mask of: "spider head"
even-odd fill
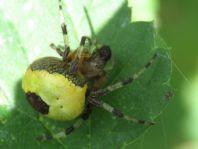
[[[107,62],[111,57],[111,50],[109,46],[103,45],[101,48],[97,49],[97,50],[99,54],[99,56],[101,59],[102,60],[105,62]]]
[[[100,47],[95,50],[95,52],[93,52],[89,58],[85,60],[84,61],[81,66],[81,68],[80,66],[81,71],[86,78],[94,78],[100,76],[105,72],[104,68],[108,60],[110,60],[111,56],[111,50],[109,46],[105,45],[104,45]]]

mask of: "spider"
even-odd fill
[[[108,61],[110,60],[112,52],[110,47],[106,45],[100,45],[90,38],[86,36],[81,37],[80,46],[76,50],[72,51],[70,49],[66,24],[65,24],[61,0],[59,0],[59,6],[61,26],[63,36],[64,46],[57,46],[53,43],[49,46],[55,50],[62,58],[49,57],[45,57],[35,61],[28,67],[22,82],[22,86],[28,101],[32,106],[36,110],[42,114],[52,119],[62,121],[76,119],[73,125],[56,134],[44,134],[36,138],[41,141],[63,138],[70,134],[82,125],[89,117],[94,107],[102,108],[116,117],[122,119],[140,124],[148,125],[152,125],[155,123],[150,121],[140,120],[126,114],[100,99],[101,97],[135,81],[138,77],[144,73],[154,61],[157,56],[155,53],[149,62],[142,67],[138,72],[121,81],[103,88],[102,87],[105,81],[107,71],[104,69]],[[89,44],[89,48],[87,48],[86,44]]]

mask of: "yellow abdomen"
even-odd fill
[[[43,70],[36,70],[32,71],[31,68],[28,68],[22,82],[22,88],[24,89],[25,93],[34,93],[39,96],[42,100],[44,102],[49,106],[49,110],[46,116],[53,119],[58,120],[69,120],[73,119],[77,117],[81,114],[84,109],[85,103],[85,95],[87,90],[87,86],[85,83],[85,85],[81,87],[77,85],[76,85],[66,77],[65,76],[58,73],[54,73],[52,74],[47,71]]]

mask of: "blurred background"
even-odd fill
[[[154,12],[157,22],[161,36],[165,39],[166,43],[172,48],[171,52],[172,54],[173,68],[173,72],[171,82],[172,86],[174,90],[174,96],[167,107],[162,114],[157,120],[157,125],[148,130],[148,132],[141,137],[136,143],[127,148],[150,149],[198,149],[198,8],[198,1],[196,0],[151,0],[150,3],[151,7],[145,6],[151,9],[150,13]],[[141,2],[138,4],[142,5]]]
[[[131,6],[133,11],[132,16],[132,21],[150,21],[155,20],[158,31],[165,40],[168,46],[171,47],[173,71],[171,82],[174,91],[174,95],[166,109],[163,112],[156,121],[157,125],[151,128],[134,143],[127,146],[126,149],[198,149],[198,36],[198,0],[127,0],[129,6]],[[49,26],[40,26],[44,28],[36,28],[38,30],[44,30],[44,33],[38,32],[35,37],[30,33],[23,37],[27,47],[32,47],[35,51],[39,51],[38,45],[44,42],[50,43],[51,40],[56,42],[59,37],[56,38],[57,34],[48,33],[49,37],[45,37],[45,39],[40,39],[40,43],[37,45],[32,45],[28,42],[30,35],[33,39],[39,36],[44,37],[42,34],[47,32]],[[0,16],[2,10],[5,14],[9,11],[15,13],[18,4],[15,0],[15,4],[10,0],[0,0]],[[28,23],[30,31],[34,33],[35,26],[30,20]],[[53,15],[57,13],[56,9],[44,12],[45,15]],[[32,6],[26,5],[23,10],[29,10]],[[19,13],[18,18],[11,18],[15,21],[21,17]],[[18,27],[23,25],[23,22],[18,22]],[[57,26],[53,26],[55,31],[59,27],[57,23]],[[5,96],[0,91],[0,98]],[[0,45],[4,43],[0,37]],[[42,3],[50,3],[46,0]],[[23,19],[27,19],[29,15],[24,17]],[[25,3],[25,1],[19,0],[20,2]],[[49,19],[49,25],[52,20]],[[42,47],[39,48],[48,49]],[[21,77],[21,74],[17,75]],[[14,31],[10,32],[13,34]]]

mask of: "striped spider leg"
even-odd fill
[[[55,50],[56,50],[57,53],[62,57],[63,57],[63,60],[67,61],[67,57],[70,52],[69,40],[68,38],[67,25],[66,27],[63,11],[62,0],[58,0],[59,4],[59,8],[60,20],[62,33],[63,35],[64,47],[57,46],[53,43],[50,44],[50,47]],[[63,52],[62,50],[63,49]]]
[[[117,118],[119,118],[129,121],[140,124],[150,125],[154,125],[156,123],[152,122],[143,120],[140,120],[134,117],[128,115],[115,108],[109,104],[99,99],[92,98],[91,97],[88,101],[93,105],[97,107],[99,107],[105,110],[110,113]]]
[[[100,89],[96,91],[91,92],[90,98],[88,100],[89,103],[97,107],[103,108],[105,110],[111,113],[118,118],[120,118],[133,122],[141,124],[152,125],[155,123],[143,120],[139,120],[131,116],[129,116],[118,110],[112,106],[107,103],[104,102],[104,101],[97,99],[100,97],[105,95],[109,93],[125,86],[126,85],[131,83],[144,73],[146,69],[148,69],[154,61],[156,59],[157,55],[158,54],[154,54],[154,55],[147,64],[146,63],[142,69],[141,69],[136,73],[126,79],[123,80],[116,83],[112,85],[107,86],[106,88]]]
[[[63,35],[64,47],[64,52],[63,59],[66,60],[67,56],[68,55],[70,51],[69,42],[67,28],[65,23],[63,11],[62,2],[63,1],[59,0],[59,7],[60,17],[61,27]]]
[[[149,66],[153,63],[157,56],[157,54],[154,54],[153,56],[148,63],[146,63],[142,69],[141,69],[136,73],[131,76],[128,77],[128,78],[118,82],[112,85],[107,86],[106,88],[100,89],[96,91],[93,91],[92,94],[95,95],[100,95],[100,96],[102,95],[103,96],[109,93],[125,86],[126,85],[130,84],[131,83],[135,80],[141,75],[145,72],[145,70],[149,68]]]
[[[89,41],[90,44],[92,44],[92,42],[90,38],[86,36],[82,36],[80,43],[80,45],[78,49],[77,48],[77,53],[76,53],[74,58],[71,63],[70,69],[70,73],[73,74],[75,74],[77,72],[77,68],[80,61],[81,57],[82,54],[85,49],[85,47],[84,47],[86,43],[86,40]]]
[[[38,137],[37,138],[38,141],[45,141],[49,140],[56,139],[64,138],[71,134],[74,130],[78,129],[83,123],[84,121],[88,120],[89,117],[92,111],[92,107],[94,107],[90,104],[87,104],[87,105],[84,112],[80,115],[82,116],[79,116],[71,126],[66,128],[62,131],[58,132],[60,133],[53,134],[45,133]]]

